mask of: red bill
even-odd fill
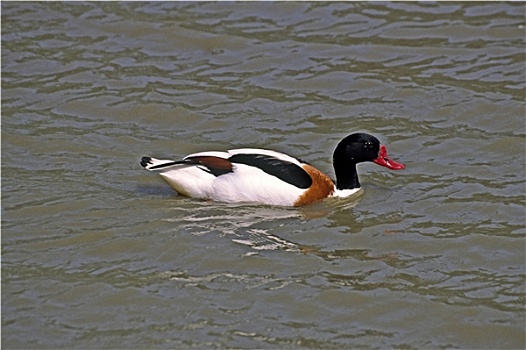
[[[373,162],[377,164],[388,168],[392,170],[400,170],[405,168],[405,165],[401,163],[396,162],[389,158],[387,154],[387,150],[385,146],[381,144],[378,158],[374,159]]]

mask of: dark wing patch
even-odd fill
[[[207,169],[201,168],[201,169],[210,173],[217,177],[232,172],[232,163],[228,160],[220,157],[208,156],[197,156],[193,157],[185,158],[184,163],[188,164],[192,164],[203,165]]]
[[[235,163],[243,164],[256,167],[262,170],[266,173],[295,186],[304,189],[309,188],[312,184],[312,180],[308,173],[301,167],[293,163],[282,160],[271,156],[259,154],[236,154],[228,159],[230,162]]]

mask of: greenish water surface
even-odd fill
[[[2,2],[2,348],[290,348],[321,349],[524,348],[525,340],[525,4],[521,2],[418,2],[263,2]],[[298,209],[242,204],[230,205],[180,197],[157,177],[139,167],[140,156],[178,158],[193,152],[251,146],[275,149],[302,158],[332,176],[331,154],[339,139],[357,131],[372,133],[387,145],[390,156],[408,167],[395,173],[368,163],[358,168],[364,192],[352,199],[326,201]]]

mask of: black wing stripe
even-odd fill
[[[150,167],[150,170],[154,170],[163,168],[168,167],[170,167],[174,165],[177,165],[187,163],[184,161],[172,161],[174,162],[169,162],[165,163]]]
[[[276,158],[271,156],[259,154],[237,154],[230,157],[228,160],[233,163],[243,164],[256,167],[268,174],[276,177],[299,188],[305,189],[310,187],[312,184],[312,180],[309,174],[301,167],[293,163]]]
[[[158,170],[178,165],[183,165],[198,166],[198,168],[202,170],[212,174],[217,177],[232,172],[232,164],[227,160],[223,158],[211,156],[197,156],[195,157],[190,157],[183,160],[177,161],[170,161],[153,166],[152,166],[147,169],[152,170]],[[141,165],[146,168],[152,163],[151,157],[143,157],[141,160]]]

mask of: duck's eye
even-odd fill
[[[369,148],[373,148],[373,143],[369,141],[365,141],[367,142],[364,142],[364,148],[369,149]]]

